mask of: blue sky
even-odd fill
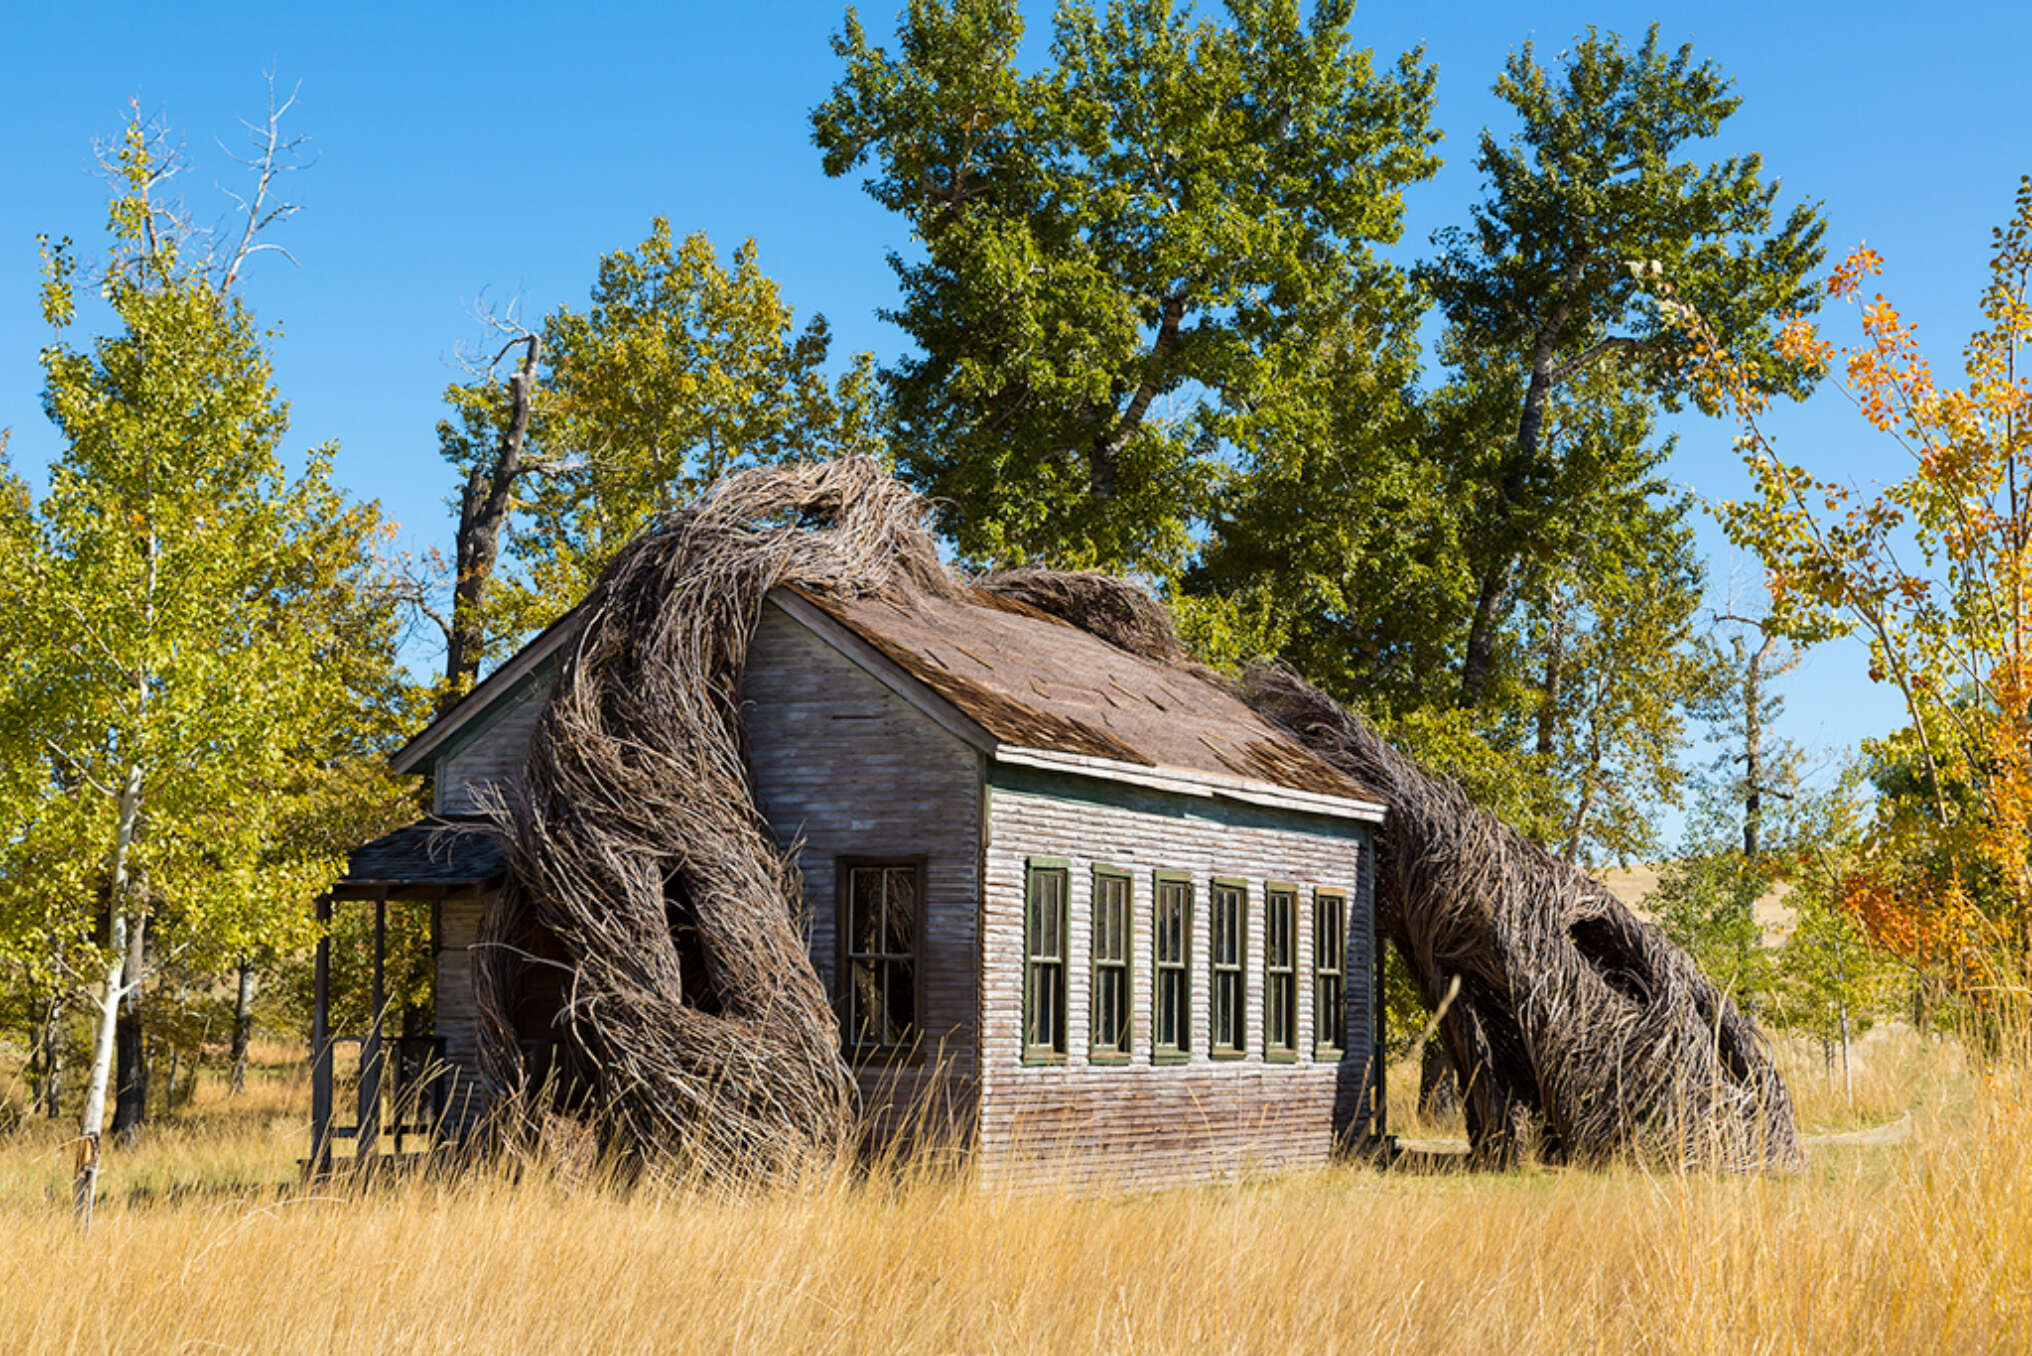
[[[749,235],[799,315],[822,310],[834,325],[838,352],[895,353],[899,336],[874,316],[894,292],[884,252],[907,243],[900,227],[848,182],[823,178],[806,121],[838,73],[829,45],[842,5],[361,5],[260,9],[212,4],[95,5],[89,25],[46,5],[10,15],[0,74],[11,127],[0,160],[0,423],[14,426],[13,460],[32,474],[58,450],[39,405],[36,233],[69,234],[90,254],[103,224],[104,186],[89,174],[91,139],[116,132],[130,96],[179,127],[197,164],[185,193],[204,216],[226,208],[211,186],[235,172],[218,145],[261,108],[263,68],[302,90],[291,126],[313,138],[318,162],[289,186],[306,209],[277,236],[301,263],[262,259],[247,289],[260,316],[284,331],[275,348],[277,378],[293,409],[292,447],[337,439],[343,483],[381,501],[411,548],[449,544],[448,477],[432,436],[453,344],[477,333],[464,308],[476,297],[522,295],[531,315],[584,299],[599,254],[640,240],[653,214],[708,233],[724,252]],[[2032,162],[2032,90],[2020,75],[2032,23],[2022,5],[1782,4],[1441,4],[1370,0],[1356,14],[1356,37],[1386,58],[1420,43],[1436,66],[1446,168],[1409,198],[1404,260],[1418,256],[1434,228],[1462,220],[1481,189],[1472,161],[1479,128],[1503,116],[1488,89],[1509,52],[1529,38],[1548,59],[1589,24],[1635,36],[1653,21],[1734,76],[1745,102],[1714,151],[1759,150],[1791,195],[1824,201],[1834,253],[1865,239],[1888,257],[1887,290],[1919,324],[1937,363],[1950,366],[1974,320],[1989,235]],[[1893,697],[1867,683],[1853,649],[1829,646],[1792,679],[1789,727],[1797,740],[1836,749],[1897,723]],[[1898,471],[1830,392],[1773,420],[1794,454],[1866,482]],[[1725,426],[1683,420],[1675,477],[1714,498],[1744,485]],[[1755,574],[1705,531],[1716,579]],[[862,7],[872,33],[889,31],[889,4]],[[1032,5],[1034,35],[1043,34],[1049,6]]]

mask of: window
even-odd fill
[[[1344,1046],[1346,910],[1345,895],[1319,891],[1314,894],[1314,1021],[1316,1057],[1339,1058]]]
[[[1065,863],[1032,861],[1028,871],[1025,937],[1025,1015],[1024,1054],[1026,1059],[1062,1060],[1067,1050],[1067,895],[1068,871]]]
[[[852,862],[845,867],[845,909],[846,1029],[849,1046],[863,1052],[900,1051],[915,1045],[918,1033],[916,994],[916,952],[919,927],[921,868],[917,862]]]
[[[1297,1038],[1297,1010],[1295,932],[1296,892],[1288,887],[1269,887],[1265,892],[1264,929],[1265,987],[1264,998],[1265,1056],[1274,1060],[1295,1058]]]
[[[1131,881],[1125,873],[1097,867],[1093,879],[1093,931],[1092,1020],[1090,1058],[1106,1061],[1124,1059],[1131,1053],[1131,984],[1130,961],[1131,915]]]
[[[1210,923],[1210,1054],[1216,1058],[1239,1058],[1245,1051],[1245,887],[1235,882],[1216,881],[1212,889]]]
[[[1153,1006],[1152,1027],[1153,1061],[1170,1063],[1185,1058],[1189,1049],[1190,1011],[1189,949],[1194,888],[1188,877],[1162,873],[1155,878],[1153,912]]]

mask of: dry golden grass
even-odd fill
[[[1142,1195],[1010,1194],[906,1171],[746,1197],[679,1188],[624,1193],[482,1174],[454,1182],[414,1182],[368,1194],[161,1194],[172,1182],[282,1181],[302,1147],[302,1121],[282,1077],[248,1116],[211,1098],[108,1163],[106,1203],[89,1238],[40,1189],[50,1145],[31,1132],[0,1148],[0,1343],[8,1350],[994,1351],[1085,1350],[1726,1351],[2032,1348],[2032,1082],[2024,1074],[1971,1072],[1951,1047],[1892,1032],[1872,1045],[1856,1093],[1887,1120],[1914,1108],[1905,1143],[1811,1145],[1804,1175],[1752,1180],[1532,1169],[1492,1176],[1384,1174],[1354,1166],[1240,1185]],[[1845,1126],[1858,1118],[1807,1050],[1822,1090],[1793,1069],[1805,1129]]]

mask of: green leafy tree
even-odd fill
[[[463,479],[453,613],[442,620],[448,647],[448,699],[468,688],[485,657],[498,657],[579,602],[614,553],[660,513],[679,507],[723,475],[766,462],[884,451],[872,359],[860,354],[838,378],[829,377],[830,329],[820,315],[799,326],[775,283],[761,271],[754,241],[744,243],[725,267],[702,232],[676,240],[666,219],[656,218],[641,245],[603,257],[586,311],[557,310],[534,332],[513,330],[500,356],[519,356],[506,387],[486,373],[445,392],[452,414],[438,426],[441,452]],[[503,543],[516,571],[494,578]]]
[[[1714,135],[1741,103],[1719,70],[1684,47],[1667,54],[1654,26],[1634,52],[1616,36],[1587,31],[1554,73],[1539,65],[1529,44],[1512,57],[1495,89],[1519,116],[1519,131],[1507,145],[1485,130],[1477,159],[1489,189],[1470,227],[1442,230],[1435,239],[1444,252],[1422,275],[1463,342],[1507,357],[1517,377],[1500,442],[1492,429],[1485,441],[1502,451],[1486,469],[1472,565],[1476,585],[1460,665],[1460,702],[1473,709],[1487,701],[1498,670],[1500,639],[1521,580],[1557,550],[1549,528],[1573,517],[1557,496],[1563,468],[1545,433],[1557,391],[1602,372],[1665,409],[1712,402],[1689,380],[1692,342],[1657,299],[1660,281],[1714,325],[1728,346],[1763,353],[1781,317],[1817,304],[1807,276],[1822,260],[1822,223],[1813,207],[1799,205],[1773,230],[1778,183],[1763,181],[1760,156],[1741,156],[1702,166],[1683,156],[1688,143]],[[1811,368],[1773,356],[1746,374],[1765,390],[1797,395],[1809,384]]]
[[[107,916],[93,999],[93,1051],[82,1122],[85,1141],[97,1146],[122,1005],[144,982],[152,926],[181,954],[241,955],[260,945],[285,946],[310,936],[309,904],[343,862],[332,850],[288,850],[291,795],[311,757],[360,724],[362,668],[382,687],[393,658],[391,630],[366,654],[334,599],[371,600],[380,523],[374,506],[350,503],[330,484],[331,448],[312,449],[301,474],[291,479],[276,454],[287,425],[258,326],[234,287],[263,223],[278,214],[267,169],[247,205],[249,227],[233,253],[208,259],[164,190],[181,165],[162,133],[135,114],[111,158],[110,252],[96,283],[115,328],[82,348],[65,341],[76,316],[79,272],[68,242],[45,245],[44,315],[57,334],[43,352],[45,410],[65,440],[45,498],[13,531],[22,538],[0,566],[0,629],[20,669],[4,724],[15,747],[39,753],[66,806],[94,888],[63,901],[76,917]],[[96,1182],[96,1148],[79,1180],[78,1208],[88,1219]],[[268,168],[277,143],[271,113]]]
[[[1535,749],[1559,795],[1559,826],[1553,842],[1568,860],[1586,863],[1650,856],[1657,846],[1652,817],[1658,806],[1679,804],[1684,774],[1680,765],[1689,714],[1703,704],[1719,680],[1715,655],[1692,634],[1704,577],[1676,503],[1637,502],[1623,523],[1635,552],[1624,558],[1586,560],[1572,581],[1554,580],[1539,624],[1543,662]]]
[[[917,349],[885,372],[898,462],[906,476],[943,506],[943,526],[965,558],[1000,563],[1044,560],[1173,575],[1187,560],[1229,448],[1246,457],[1283,429],[1314,423],[1321,352],[1355,337],[1348,316],[1374,317],[1385,336],[1409,329],[1417,314],[1407,281],[1373,252],[1400,233],[1403,189],[1435,172],[1429,119],[1433,73],[1412,53],[1384,73],[1351,40],[1352,3],[1325,0],[1308,17],[1283,0],[1229,0],[1216,21],[1164,0],[1116,0],[1101,10],[1068,0],[1055,9],[1050,63],[1028,74],[1017,66],[1025,26],[1014,0],[915,0],[901,17],[895,51],[872,45],[853,10],[834,45],[846,72],[812,119],[827,174],[842,177],[868,164],[867,192],[908,221],[920,254],[892,256],[904,297],[892,314]]]
[[[1321,350],[1304,384],[1309,397],[1267,410],[1247,428],[1246,469],[1222,478],[1199,557],[1172,600],[1188,638],[1202,655],[1218,662],[1240,663],[1278,654],[1342,700],[1386,722],[1448,701],[1469,584],[1462,533],[1473,531],[1443,439],[1435,435],[1432,406],[1413,397],[1417,351],[1407,332],[1386,340],[1353,324],[1343,340]]]

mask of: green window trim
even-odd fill
[[[1208,1034],[1208,1057],[1218,1060],[1236,1060],[1246,1058],[1248,891],[1246,881],[1215,876],[1210,888],[1208,973],[1209,977]]]
[[[1063,859],[1031,858],[1026,871],[1024,930],[1024,978],[1023,1059],[1026,1064],[1062,1064],[1067,1056],[1070,867]]]
[[[1348,927],[1347,892],[1333,889],[1315,889],[1313,893],[1313,951],[1314,1059],[1339,1061],[1345,1055],[1347,931]]]
[[[1091,911],[1089,1064],[1118,1065],[1130,1062],[1133,1052],[1133,958],[1134,909],[1132,873],[1125,869],[1098,864],[1092,867]]]
[[[1152,981],[1151,985],[1152,1059],[1153,1064],[1182,1064],[1190,1059],[1191,1007],[1191,942],[1195,887],[1189,873],[1160,870],[1152,876]]]
[[[1298,996],[1297,911],[1299,892],[1295,885],[1273,882],[1265,886],[1263,916],[1264,979],[1263,1052],[1267,1062],[1295,1062],[1298,1042]]]

